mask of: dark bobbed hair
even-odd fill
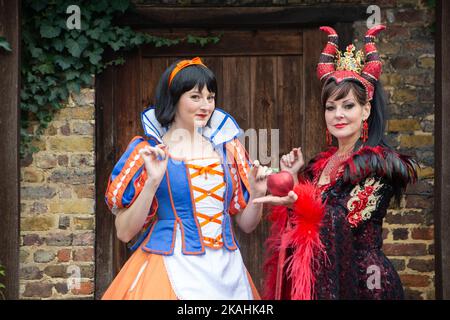
[[[156,88],[155,99],[155,112],[157,120],[165,127],[168,127],[174,120],[178,102],[182,94],[192,89],[197,85],[200,92],[205,86],[211,92],[215,93],[215,101],[217,98],[217,84],[215,75],[211,70],[201,65],[192,65],[185,68],[178,72],[172,80],[170,87],[169,86],[169,78],[172,71],[181,60],[178,60],[167,68],[162,75]],[[209,120],[207,124],[209,127]]]
[[[370,101],[371,107],[370,115],[367,121],[368,121],[369,133],[367,141],[365,143],[360,139],[356,142],[354,151],[358,150],[361,145],[374,147],[379,146],[392,149],[386,141],[385,137],[386,103],[385,93],[381,83],[377,81],[375,88],[373,99]],[[330,79],[325,82],[322,90],[321,101],[322,106],[325,107],[327,99],[333,96],[338,100],[343,98],[352,90],[359,104],[364,105],[367,101],[367,94],[362,84],[355,80],[350,79],[342,81],[338,84],[334,79]]]

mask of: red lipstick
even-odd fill
[[[340,124],[336,124],[335,127],[338,129],[345,128],[343,127],[347,126],[347,124],[341,123]]]

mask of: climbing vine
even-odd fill
[[[201,46],[219,41],[219,36],[199,37],[188,35],[182,38],[170,39],[134,31],[129,27],[114,25],[115,19],[133,8],[128,0],[98,0],[94,1],[54,0],[23,0],[22,5],[22,66],[21,70],[22,84],[20,97],[21,103],[21,141],[20,154],[22,158],[39,150],[31,143],[40,137],[53,119],[55,113],[63,107],[70,92],[80,93],[81,87],[91,85],[92,76],[101,73],[107,66],[125,63],[122,57],[106,62],[102,54],[109,48],[120,53],[144,44],[151,44],[157,47],[170,46],[183,42],[197,44]],[[79,18],[79,27],[74,22]],[[4,42],[0,37],[0,47]]]

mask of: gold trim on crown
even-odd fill
[[[364,63],[364,54],[362,50],[358,50],[355,54],[355,48],[353,44],[351,44],[346,47],[346,52],[342,53],[342,52],[338,50],[337,53],[336,70],[342,70],[353,71],[359,74],[361,73]]]

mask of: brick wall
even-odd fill
[[[67,108],[62,110],[50,127],[39,144],[41,151],[22,166],[21,205],[21,297],[26,299],[47,298],[89,298],[93,297],[94,273],[94,158],[94,92],[92,88],[83,90],[82,94],[70,97]],[[381,6],[382,20],[389,28],[381,34],[378,44],[379,50],[385,63],[382,81],[389,96],[387,133],[390,143],[401,151],[415,156],[422,165],[419,182],[410,188],[402,201],[400,209],[390,209],[384,223],[384,250],[398,270],[403,282],[408,299],[434,299],[434,255],[433,200],[434,152],[434,37],[429,28],[434,19],[434,12],[425,6],[426,1],[414,0],[363,1]],[[298,0],[231,0],[221,1],[189,0],[134,0],[135,3],[154,5],[189,6],[221,5],[240,6],[265,5],[311,5],[330,1]],[[67,290],[67,281],[70,275],[67,271],[70,266],[80,267],[82,282],[79,290]],[[361,40],[366,25],[363,20],[354,24],[357,39]],[[338,3],[360,3],[361,1],[343,0]]]
[[[24,160],[21,172],[21,218],[20,283],[20,297],[24,299],[47,298],[58,299],[92,297],[94,285],[94,261],[95,219],[94,215],[95,195],[94,185],[95,181],[94,126],[94,89],[84,89],[80,95],[71,95],[66,107],[59,112],[45,133],[41,141],[37,143],[40,151],[33,155],[33,159]],[[73,269],[81,274],[81,282],[79,288],[70,290],[67,284]]]
[[[406,297],[410,299],[434,299],[434,232],[433,221],[434,147],[434,36],[431,27],[434,20],[434,12],[427,8],[422,1],[383,1],[382,18],[388,29],[380,35],[378,45],[379,51],[384,62],[382,80],[388,95],[388,112],[387,133],[390,144],[405,153],[414,156],[421,164],[418,183],[408,188],[400,209],[390,209],[386,217],[384,227],[384,251],[394,264],[399,273],[405,288]],[[366,29],[365,22],[357,22],[355,26],[357,37],[362,40],[362,35]],[[390,21],[386,20],[390,15]]]

